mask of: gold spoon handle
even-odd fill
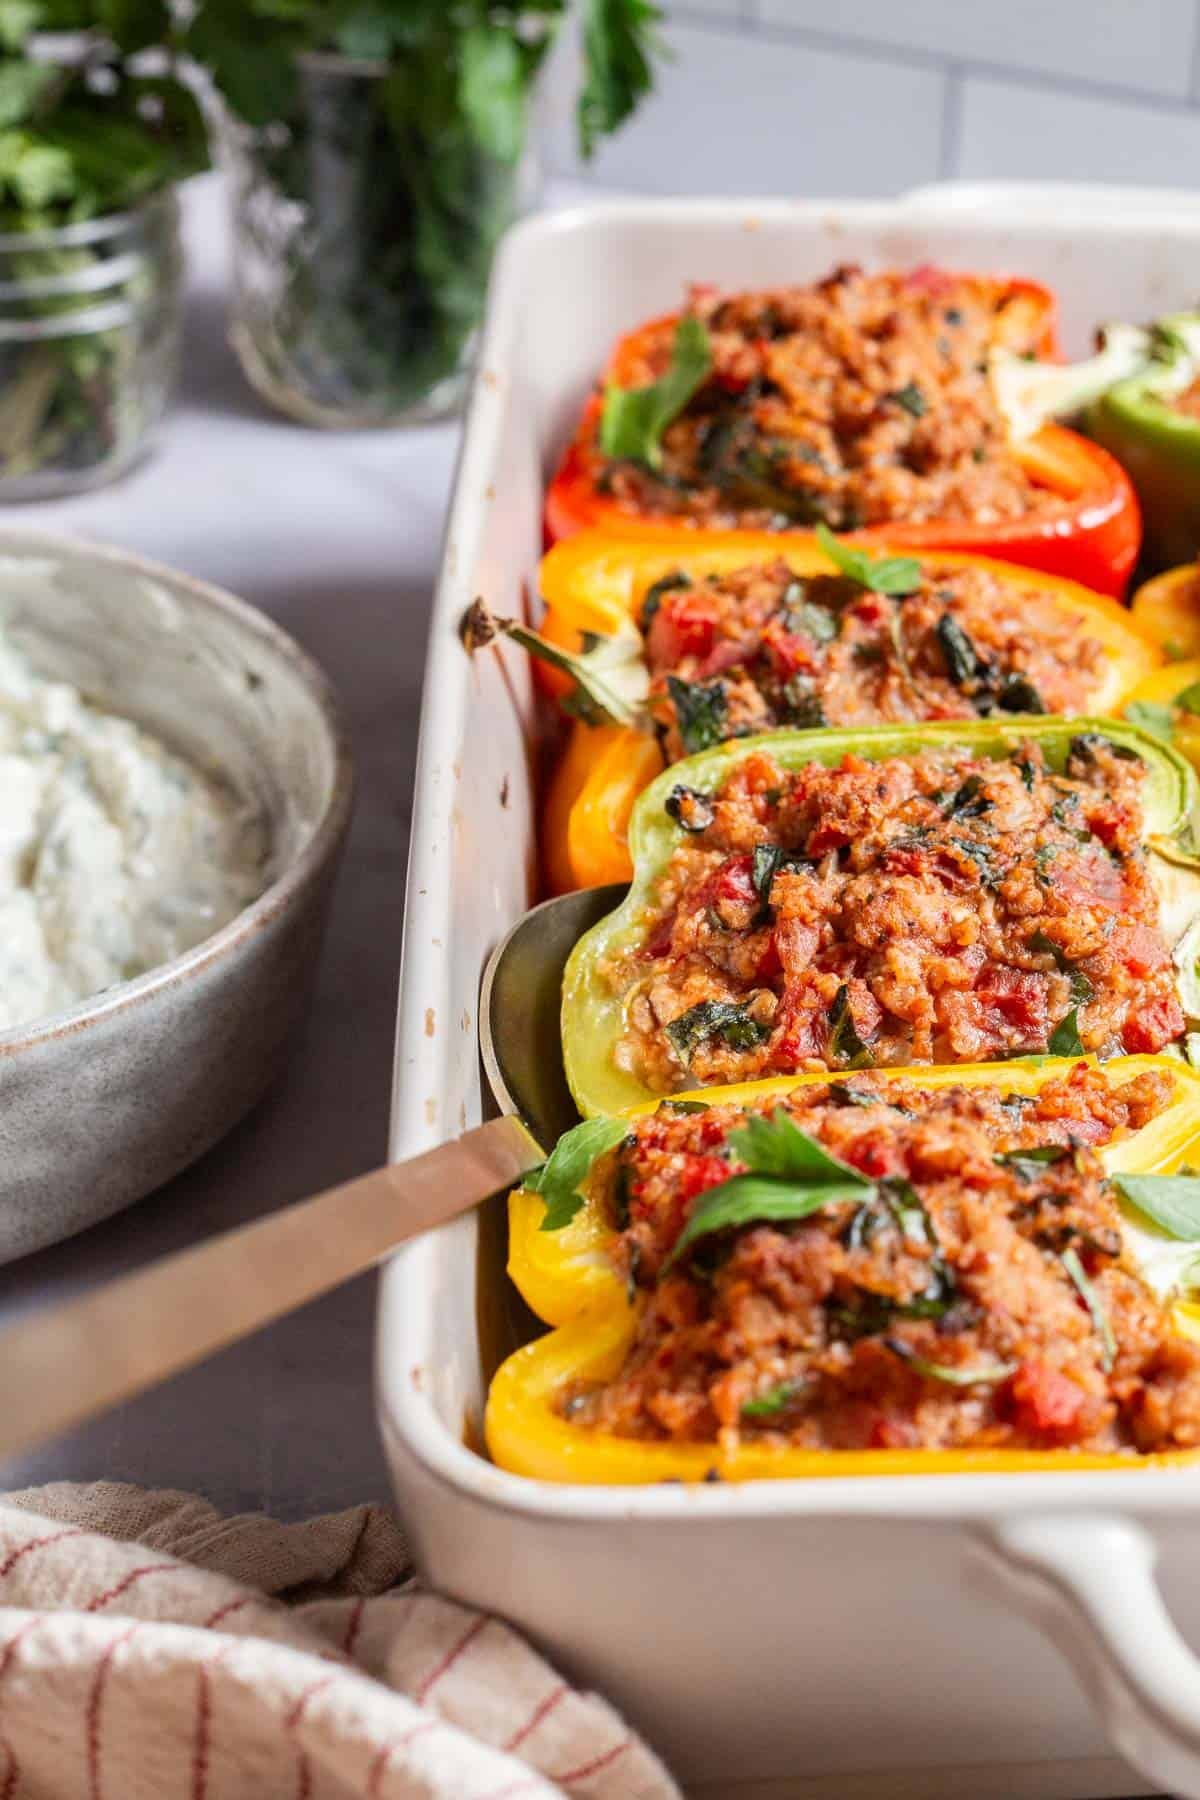
[[[0,1414],[0,1457],[7,1457],[68,1428],[173,1375],[369,1269],[404,1241],[447,1221],[517,1181],[544,1158],[536,1142],[517,1118],[503,1117],[489,1122],[426,1154],[377,1170],[112,1282],[67,1304],[39,1313],[0,1334],[0,1364],[4,1377]]]

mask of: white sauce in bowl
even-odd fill
[[[269,840],[264,820],[256,810],[137,726],[89,704],[73,686],[45,678],[0,635],[0,1031],[64,1010],[105,989],[144,973],[204,941],[261,894],[269,880]]]

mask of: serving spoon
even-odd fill
[[[524,915],[491,954],[482,983],[479,1033],[484,1066],[501,1115],[422,1155],[371,1172],[101,1286],[76,1300],[34,1315],[0,1334],[0,1362],[5,1380],[0,1415],[0,1459],[56,1435],[189,1367],[367,1270],[403,1243],[514,1186],[577,1119],[562,1065],[559,1013],[563,968],[577,938],[615,907],[625,889],[613,886],[576,892],[542,903]]]

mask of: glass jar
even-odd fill
[[[130,468],[147,450],[168,406],[179,360],[181,267],[178,199],[170,190],[135,209],[47,231],[0,234],[0,500],[23,501],[76,492],[110,481]]]
[[[413,81],[408,101],[388,65],[333,55],[307,54],[297,58],[297,99],[288,120],[253,130],[221,108],[217,136],[232,195],[234,234],[234,308],[231,338],[251,385],[276,409],[311,425],[350,428],[425,422],[449,414],[461,400],[483,309],[491,262],[498,238],[535,198],[536,175],[530,154],[506,162],[481,152],[450,105],[432,102]]]

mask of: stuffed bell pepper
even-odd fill
[[[1198,779],[1177,750],[1122,722],[1025,719],[777,733],[724,744],[665,770],[639,798],[630,823],[635,879],[623,904],[579,941],[564,972],[562,1019],[565,1070],[581,1115],[610,1114],[685,1089],[795,1073],[920,1063],[970,1063],[1033,1055],[1155,1053],[1183,1043],[1188,1019],[1200,1016],[1195,964],[1200,942],[1200,868],[1190,836]]]
[[[1200,1176],[1171,1173],[1195,1155],[1200,1134],[1200,1077],[1184,1063],[1162,1056],[1112,1060],[806,1076],[676,1098],[576,1128],[510,1205],[510,1273],[532,1307],[556,1329],[512,1355],[493,1379],[485,1423],[490,1454],[504,1468],[541,1480],[590,1483],[1142,1466],[1194,1456],[1200,1444],[1200,1348],[1191,1291],[1200,1253]]]
[[[1194,563],[1161,574],[1142,586],[1135,595],[1130,613],[1138,626],[1159,643],[1169,660],[1162,666],[1148,672],[1127,697],[1120,714],[1156,737],[1172,744],[1200,770],[1200,568]]]
[[[821,530],[818,538],[779,540],[766,534],[714,533],[681,544],[587,533],[555,547],[542,562],[539,587],[546,611],[539,634],[520,633],[539,658],[542,681],[578,713],[564,754],[551,778],[542,838],[550,884],[556,891],[630,878],[626,828],[635,797],[664,765],[725,740],[782,727],[839,726],[1026,713],[1108,713],[1162,661],[1162,652],[1117,603],[1066,580],[952,552],[873,556]]]
[[[1046,570],[1119,596],[1136,559],[1141,530],[1133,490],[1119,465],[1100,446],[1052,424],[1016,436],[991,379],[991,360],[1002,351],[1019,358],[1054,354],[1054,297],[1033,283],[948,274],[934,269],[869,274],[847,266],[812,284],[728,296],[694,287],[683,312],[653,321],[622,339],[551,484],[546,503],[547,534],[555,541],[585,528],[653,530],[677,539],[701,530],[740,528],[787,532],[819,524],[903,547],[967,550]]]

